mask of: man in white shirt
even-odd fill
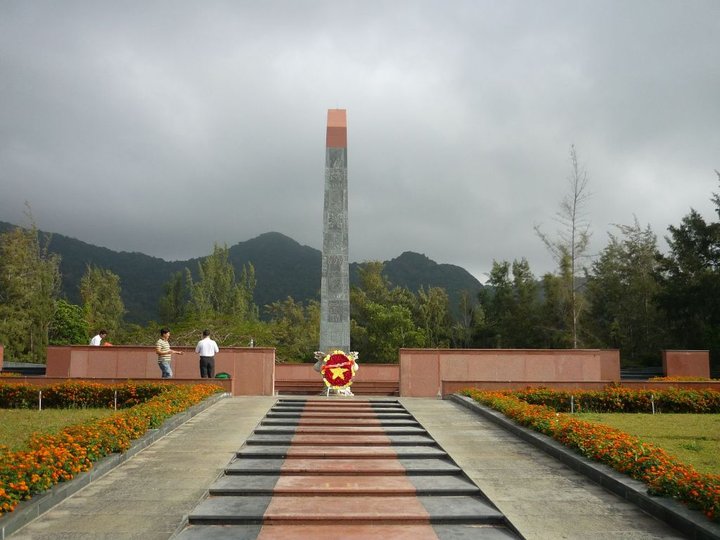
[[[92,346],[100,346],[102,341],[107,335],[107,331],[105,330],[100,330],[98,334],[96,335],[91,339],[89,344]]]
[[[216,342],[210,338],[210,330],[203,330],[203,338],[198,342],[195,350],[200,356],[200,363],[199,361],[201,378],[214,378],[214,355],[220,351]]]

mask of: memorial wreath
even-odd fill
[[[353,377],[358,368],[356,361],[358,356],[356,352],[352,352],[347,354],[339,350],[335,350],[323,357],[320,371],[324,382],[327,387],[334,390],[341,390],[348,389],[352,383]]]

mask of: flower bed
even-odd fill
[[[84,424],[67,427],[56,434],[33,434],[26,450],[12,451],[0,446],[0,515],[12,511],[18,503],[46,490],[59,482],[69,480],[78,474],[91,469],[94,462],[114,452],[123,452],[129,449],[132,441],[142,436],[147,430],[160,427],[166,419],[183,411],[222,389],[211,384],[190,386],[153,384],[139,385],[129,384],[106,386],[89,383],[67,383],[48,387],[31,386],[32,391],[29,395],[18,385],[0,385],[0,407],[9,408],[8,403],[27,403],[36,406],[39,389],[57,407],[113,407],[116,390],[118,394],[118,407],[125,407],[112,416]]]
[[[647,380],[650,382],[701,382],[716,381],[720,381],[720,379],[713,379],[708,377],[690,376],[659,376],[657,377],[652,377]]]
[[[148,383],[138,384],[130,382],[121,384],[109,385],[87,382],[69,382],[45,386],[39,386],[31,384],[0,384],[0,408],[37,408],[41,391],[43,408],[96,408],[113,407],[117,399],[117,407],[124,409],[144,402],[166,391],[165,385]]]
[[[664,450],[614,428],[575,419],[570,416],[558,414],[551,404],[564,401],[554,394],[565,394],[546,390],[540,392],[548,396],[550,405],[527,403],[522,396],[532,393],[536,399],[540,391],[507,392],[485,392],[471,389],[460,392],[484,405],[499,411],[520,424],[545,434],[574,449],[587,458],[607,464],[616,470],[646,483],[650,494],[670,497],[684,503],[692,509],[701,510],[710,520],[720,521],[720,475],[698,473],[693,467],[681,464]],[[612,403],[613,390],[607,400]],[[621,399],[621,406],[627,403]]]
[[[671,413],[720,413],[720,392],[713,390],[699,390],[676,388],[669,388],[665,390],[635,390],[622,387],[609,387],[602,391],[557,391],[545,388],[536,388],[513,392],[519,399],[528,403],[545,405],[559,412],[570,412],[572,402],[575,412],[611,412],[644,413],[656,412]]]

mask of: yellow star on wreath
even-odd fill
[[[325,385],[334,389],[342,389],[347,388],[351,385],[355,369],[357,369],[353,355],[348,356],[342,351],[336,350],[324,356],[321,371]]]
[[[335,379],[339,379],[343,380],[344,379],[344,375],[347,370],[347,369],[341,367],[337,367],[335,368],[331,368],[330,370],[332,374],[332,378]]]

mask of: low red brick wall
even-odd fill
[[[399,364],[365,364],[359,363],[359,368],[353,379],[353,391],[360,395],[399,395]],[[302,364],[276,364],[276,375],[275,382],[276,394],[296,394],[305,393],[309,394],[321,392],[326,388],[320,374],[313,370],[313,363],[304,363]]]
[[[699,377],[710,378],[709,350],[688,351],[666,350],[662,352],[663,371],[666,377]]]
[[[407,397],[440,397],[449,393],[451,382],[469,382],[497,383],[506,387],[518,384],[522,387],[533,384],[553,385],[557,383],[576,385],[580,384],[603,385],[620,381],[620,367],[619,350],[588,350],[570,349],[566,350],[510,349],[400,349],[400,395]]]
[[[126,346],[100,347],[82,346],[48,347],[47,355],[46,378],[110,379],[127,380],[162,379],[154,347]],[[215,373],[227,372],[234,381],[233,388],[233,395],[274,395],[275,361],[275,350],[271,348],[224,348],[215,356]],[[173,347],[173,349],[183,351],[184,355],[173,355],[172,365],[174,374],[173,380],[200,379],[199,357],[191,347]]]
[[[358,370],[353,378],[354,382],[369,381],[395,382],[399,380],[399,365],[393,364],[363,364],[358,361]],[[321,378],[320,374],[313,370],[313,363],[305,363],[301,364],[277,364],[275,367],[275,378],[277,382],[284,381],[316,381],[321,382]]]
[[[601,389],[610,384],[620,382],[619,350],[536,350],[400,349],[398,364],[361,364],[354,381],[366,384],[377,383],[381,386],[396,383],[401,397],[442,397],[471,386],[487,390],[524,388],[538,386],[560,389]],[[72,379],[119,382],[130,379],[138,381],[161,381],[154,347],[115,346],[110,347],[71,346],[73,347],[48,347],[46,378],[20,378],[12,380],[32,380],[44,385],[49,381]],[[223,348],[216,358],[216,373],[225,372],[232,376],[229,390],[234,395],[275,395],[276,387],[288,386],[291,382],[320,384],[320,377],[312,368],[312,363],[275,365],[275,350],[270,348]],[[186,354],[173,357],[174,382],[186,381],[193,384],[199,380],[199,358],[192,348],[174,347]],[[667,351],[668,362],[696,367],[701,364],[709,370],[707,351]],[[651,383],[639,381],[625,381],[622,386],[634,388],[665,388],[669,386],[718,389],[718,383]]]

